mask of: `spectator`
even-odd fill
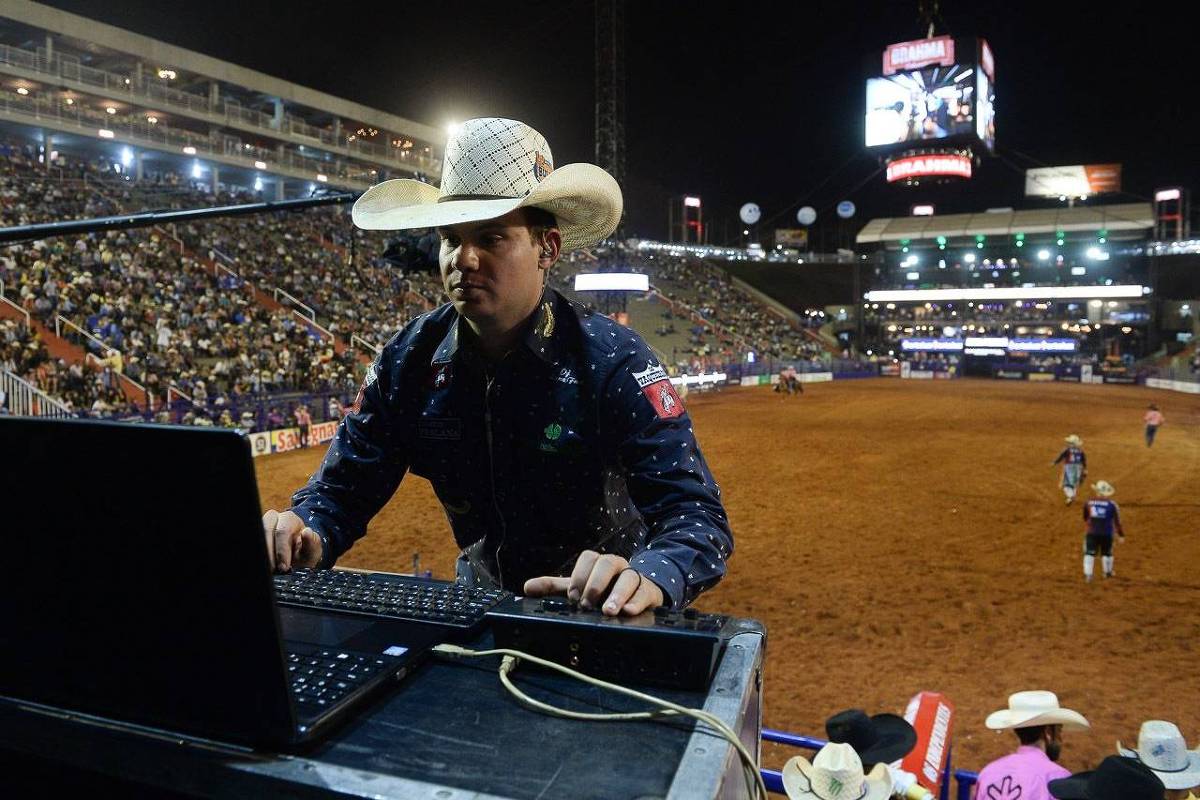
[[[302,404],[298,406],[294,412],[294,416],[299,430],[300,447],[304,448],[308,447],[309,437],[309,433],[311,422],[311,416],[308,407]]]
[[[1142,723],[1136,749],[1126,749],[1118,742],[1117,748],[1120,755],[1136,759],[1149,768],[1160,780],[1166,789],[1165,800],[1194,800],[1196,788],[1200,788],[1200,751],[1187,749],[1185,741],[1177,726],[1171,722],[1159,720],[1150,720]]]
[[[917,736],[915,729],[904,718],[897,715],[884,713],[868,716],[863,710],[851,709],[834,715],[825,722],[826,735],[830,742],[849,744],[859,756],[865,770],[870,773],[878,763],[885,765],[892,779],[894,796],[903,798],[916,783],[916,777],[912,774],[891,766],[909,753],[916,744]]]
[[[1022,691],[1010,695],[1007,708],[988,715],[985,725],[991,730],[1014,730],[1020,743],[1016,752],[992,762],[981,770],[975,789],[975,800],[989,800],[996,797],[1013,798],[1024,800],[1049,800],[1048,781],[1069,776],[1069,771],[1058,765],[1062,744],[1062,731],[1067,730],[1090,730],[1090,725],[1084,717],[1073,710],[1061,708],[1056,695],[1048,691]]]

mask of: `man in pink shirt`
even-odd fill
[[[1056,763],[1061,754],[1063,730],[1090,730],[1090,724],[1078,712],[1060,707],[1056,695],[1048,691],[1024,691],[1010,695],[1007,708],[989,715],[985,724],[992,730],[1014,730],[1020,743],[1015,752],[990,763],[980,772],[974,795],[977,800],[1051,800],[1048,781],[1069,776],[1071,772]]]
[[[1155,438],[1158,428],[1164,421],[1164,417],[1158,409],[1156,404],[1151,403],[1144,416],[1145,428],[1145,439],[1147,447],[1151,447]]]

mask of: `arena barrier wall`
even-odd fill
[[[776,385],[779,381],[779,374],[745,376],[740,379],[740,386]],[[832,372],[797,372],[797,378],[801,383],[828,382],[833,380],[835,376]]]
[[[1200,383],[1152,378],[1148,378],[1145,385],[1151,388],[1162,389],[1192,394],[1200,394]]]
[[[253,457],[300,449],[300,432],[298,426],[281,429],[254,433],[249,435]],[[336,432],[338,423],[333,421],[310,425],[309,445],[324,443],[332,440]]]

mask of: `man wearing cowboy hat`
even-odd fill
[[[439,267],[449,303],[410,322],[383,348],[341,424],[321,467],[284,513],[264,513],[264,526],[275,569],[330,566],[365,533],[368,520],[387,502],[407,470],[430,480],[445,509],[460,552],[458,580],[530,595],[560,594],[610,615],[635,614],[662,604],[681,609],[721,579],[733,543],[719,490],[696,444],[688,416],[662,365],[637,333],[570,302],[544,284],[548,271],[565,251],[594,245],[613,233],[622,215],[621,189],[606,172],[589,164],[556,166],[542,135],[519,121],[489,118],[464,122],[447,143],[441,189],[413,180],[389,180],[370,189],[354,204],[353,221],[363,229],[435,228],[440,236]]]
[[[878,764],[885,764],[893,783],[893,796],[906,798],[916,784],[915,776],[891,765],[908,754],[918,741],[916,731],[903,717],[893,714],[883,713],[870,716],[860,709],[851,709],[837,713],[825,721],[825,729],[829,742],[849,744],[860,758],[864,769],[869,772]],[[918,788],[912,796],[931,796]]]
[[[1072,434],[1064,438],[1067,446],[1054,461],[1052,465],[1063,463],[1061,485],[1066,498],[1066,504],[1070,505],[1074,500],[1079,483],[1087,475],[1086,456],[1082,448],[1082,441],[1079,436]]]
[[[990,763],[979,774],[975,791],[975,799],[1008,798],[1027,800],[1050,800],[1047,785],[1050,780],[1069,776],[1070,772],[1056,763],[1060,755],[1063,730],[1090,730],[1090,724],[1078,712],[1060,707],[1056,695],[1048,691],[1023,691],[1010,695],[1007,708],[989,714],[985,724],[991,730],[1014,730],[1021,744],[1015,752]]]
[[[1090,486],[1095,496],[1083,506],[1083,516],[1086,526],[1084,546],[1083,569],[1086,582],[1091,582],[1093,576],[1095,555],[1098,551],[1101,553],[1104,576],[1110,579],[1114,574],[1113,535],[1115,531],[1118,541],[1123,543],[1125,538],[1117,504],[1110,499],[1115,492],[1114,487],[1104,480],[1100,480]]]
[[[1149,720],[1142,723],[1136,749],[1128,749],[1117,743],[1118,752],[1123,756],[1137,759],[1154,773],[1165,787],[1165,800],[1196,800],[1195,790],[1200,788],[1200,750],[1188,750],[1184,739],[1176,724],[1161,720]]]
[[[821,749],[810,763],[804,756],[794,756],[786,762],[782,771],[782,781],[789,800],[885,800],[893,794],[892,780],[884,764],[878,764],[866,773],[859,757],[850,744],[831,742]]]

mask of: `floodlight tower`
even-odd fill
[[[625,139],[624,120],[625,104],[624,25],[624,0],[595,0],[595,162],[610,173],[624,189],[625,177]]]

